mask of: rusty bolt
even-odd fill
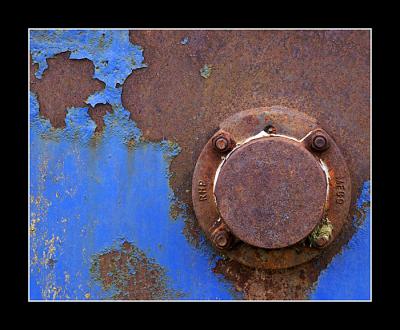
[[[223,132],[213,138],[213,146],[215,150],[221,153],[226,152],[232,150],[235,144],[235,143],[229,133]]]
[[[217,248],[221,249],[225,249],[229,247],[231,242],[231,236],[229,232],[225,230],[219,230],[214,234],[212,239]]]
[[[326,137],[321,134],[317,134],[317,135],[313,137],[311,146],[314,150],[319,151],[323,151],[327,149],[328,149],[329,145],[327,140]]]
[[[217,150],[222,151],[226,150],[227,146],[228,148],[228,141],[225,137],[221,136],[222,137],[217,138],[215,142],[215,146]]]
[[[264,129],[265,132],[269,134],[276,134],[277,131],[275,127],[271,125],[267,125]]]

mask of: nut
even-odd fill
[[[227,152],[231,150],[232,150],[236,143],[230,135],[229,133],[225,132],[221,132],[215,136],[212,140],[213,146],[215,150],[221,153]]]
[[[231,234],[226,230],[224,229],[220,229],[215,232],[212,238],[212,240],[215,246],[219,249],[226,249],[230,247],[232,240]]]
[[[217,138],[215,142],[215,146],[219,151],[223,151],[227,148],[229,143],[225,137],[221,136],[222,137]]]
[[[228,238],[226,234],[227,233],[221,232],[215,237],[215,242],[218,247],[223,248],[227,246],[228,244]]]
[[[329,148],[329,144],[327,138],[323,135],[319,133],[313,137],[311,146],[312,148],[313,149],[317,151],[324,151]]]

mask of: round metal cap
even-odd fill
[[[247,243],[254,246],[271,249],[287,247],[296,243],[309,235],[322,218],[327,194],[327,184],[325,174],[317,160],[301,143],[284,137],[273,136],[254,139],[244,144],[234,150],[222,165],[216,182],[214,191],[220,215],[235,236]]]

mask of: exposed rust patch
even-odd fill
[[[105,290],[113,289],[117,291],[112,298],[120,300],[153,300],[170,299],[180,296],[167,287],[165,270],[153,260],[148,258],[143,251],[126,241],[122,244],[120,249],[114,249],[95,258],[93,262],[91,271],[102,284]]]
[[[126,80],[123,86],[122,102],[143,133],[145,139],[158,142],[164,138],[177,142],[182,149],[181,153],[172,161],[171,170],[175,175],[171,178],[171,184],[178,198],[186,204],[191,205],[191,174],[201,149],[216,130],[220,122],[231,114],[250,108],[278,104],[299,109],[318,119],[321,125],[334,137],[349,164],[354,182],[354,193],[358,192],[361,184],[369,175],[369,31],[130,31],[130,38],[132,42],[142,45],[148,68],[137,71]],[[203,63],[213,63],[216,72],[208,79],[203,79],[197,72]],[[188,36],[191,42],[184,47],[178,45],[183,36]]]
[[[185,213],[185,220],[184,218],[185,225],[183,229],[183,233],[188,242],[194,246],[195,247],[199,247],[201,246],[201,242],[202,232],[200,227],[195,217],[194,211],[193,210],[191,206]]]
[[[92,107],[90,106],[88,111],[89,115],[94,122],[96,123],[96,127],[95,132],[102,132],[104,128],[105,124],[103,118],[106,113],[112,113],[113,111],[112,106],[109,104],[97,104],[96,106]]]
[[[67,113],[67,109],[71,107],[87,107],[85,100],[92,94],[105,88],[105,84],[99,80],[93,78],[94,70],[94,65],[89,59],[69,59],[70,52],[65,52],[56,55],[52,58],[47,59],[48,67],[44,72],[42,78],[38,79],[33,76],[35,68],[31,66],[31,82],[30,86],[31,90],[37,94],[38,100],[40,107],[40,114],[44,117],[50,120],[51,125],[56,128],[61,128],[65,127],[65,118]]]
[[[363,182],[369,177],[370,97],[370,31],[130,31],[131,42],[142,45],[148,68],[137,71],[126,80],[123,86],[122,103],[143,133],[144,138],[151,141],[166,139],[177,142],[182,149],[181,153],[172,161],[170,169],[174,174],[170,181],[175,194],[181,201],[189,205],[186,233],[199,231],[191,207],[191,180],[195,163],[203,147],[211,136],[217,131],[219,123],[232,114],[247,109],[265,106],[280,105],[297,109],[317,119],[319,123],[335,140],[348,164],[352,179],[352,214],[355,210],[355,202]],[[301,281],[297,278],[315,265],[317,274],[340,249],[341,245],[351,237],[353,230],[352,225],[347,225],[339,238],[322,257],[298,268],[298,272],[288,271],[286,278],[271,272],[271,283],[286,282],[286,289],[279,290],[277,283],[276,293],[270,294],[267,287],[259,286],[257,290],[247,290],[247,299],[253,299],[259,296],[272,297],[280,292],[287,299],[296,299],[308,291],[312,281]],[[213,74],[207,79],[202,78],[198,71],[205,63],[213,63]],[[191,41],[183,48],[178,42],[185,36]],[[230,275],[226,268],[220,267],[221,271],[235,282],[240,281]],[[258,283],[254,274],[249,280]]]
[[[131,113],[132,117],[143,131],[145,138],[157,141],[163,137],[175,139],[184,149],[175,162],[184,157],[194,159],[189,163],[193,165],[202,147],[220,122],[232,113],[250,108],[272,104],[291,105],[317,118],[331,133],[345,150],[351,149],[354,144],[369,138],[369,31],[171,31],[131,31],[131,41],[143,44],[145,57],[149,67],[130,76],[124,84],[122,102]],[[208,59],[219,68],[209,80],[202,79],[198,74],[198,65]],[[192,42],[185,47],[176,46],[178,39],[187,34]],[[176,186],[186,181],[177,177],[185,175],[177,171]],[[354,148],[363,161],[369,156]],[[369,148],[369,144],[363,143],[363,151]],[[193,157],[184,156],[193,150]],[[346,144],[352,136],[353,143]]]
[[[182,214],[183,210],[177,202],[172,202],[170,205],[169,214],[171,218],[171,219],[175,220],[180,216],[178,215]]]
[[[306,299],[309,293],[309,289],[316,280],[319,272],[313,268],[311,264],[301,267],[294,268],[283,271],[271,272],[263,270],[254,270],[246,267],[232,260],[219,260],[213,272],[223,274],[229,280],[233,282],[236,290],[243,293],[245,299],[260,300],[276,300],[299,299]]]

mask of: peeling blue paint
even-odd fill
[[[89,58],[95,62],[108,59],[108,67],[119,68],[111,71],[100,68],[94,76],[106,83],[106,91],[89,97],[87,103],[92,105],[108,102],[113,106],[113,113],[108,113],[104,116],[105,126],[101,136],[94,135],[95,124],[88,115],[87,108],[68,108],[65,129],[53,129],[48,120],[39,117],[39,105],[34,94],[30,96],[30,181],[31,204],[30,275],[30,296],[31,300],[52,299],[110,299],[116,291],[102,289],[101,285],[90,273],[92,258],[117,246],[124,240],[135,245],[166,270],[169,288],[184,294],[180,299],[232,299],[232,285],[211,271],[218,258],[207,244],[195,249],[183,236],[184,219],[180,216],[177,221],[171,221],[169,213],[170,204],[175,198],[169,184],[169,163],[179,152],[179,147],[167,141],[159,143],[147,143],[140,140],[141,133],[121,103],[121,89],[116,83],[121,83],[131,71],[144,65],[114,60],[132,46],[117,47],[115,39],[129,43],[127,31],[31,31],[31,44],[35,62],[39,62],[39,77],[46,67],[45,59],[65,50],[71,51],[71,58]],[[104,44],[115,45],[105,52],[103,47],[92,47],[104,33]],[[143,63],[141,58],[134,63]]]
[[[173,195],[168,183],[168,168],[170,160],[178,151],[167,143],[158,144],[142,143],[133,150],[129,150],[125,145],[113,139],[105,139],[94,148],[87,144],[82,144],[80,140],[62,138],[58,141],[42,139],[33,126],[31,130],[31,196],[43,199],[37,206],[34,201],[31,205],[31,212],[37,216],[43,207],[43,201],[49,201],[45,216],[36,225],[35,235],[31,239],[31,257],[38,256],[39,262],[31,265],[31,299],[52,299],[48,291],[42,292],[47,287],[62,289],[56,296],[57,299],[84,299],[85,294],[90,294],[91,299],[110,299],[114,292],[103,292],[98,283],[92,280],[89,272],[91,257],[95,254],[104,253],[124,240],[133,243],[166,269],[170,287],[185,294],[184,299],[231,299],[230,285],[215,276],[211,270],[216,262],[216,257],[211,249],[205,245],[202,249],[196,249],[189,244],[182,233],[184,223],[182,218],[172,222],[169,216],[170,195]],[[56,261],[53,267],[46,266],[48,251],[46,241],[53,237],[58,238],[53,257]],[[76,117],[67,122],[66,132],[70,129],[69,125]],[[65,274],[69,275],[68,284],[65,280]],[[36,105],[33,101],[30,108],[35,109]]]
[[[168,141],[149,143],[141,140],[142,133],[129,117],[129,112],[123,108],[121,101],[122,84],[129,75],[137,69],[145,68],[142,48],[129,42],[128,31],[98,30],[52,30],[40,31],[32,30],[30,34],[30,49],[33,61],[39,65],[36,76],[40,79],[47,66],[46,60],[62,52],[71,51],[70,59],[90,59],[95,65],[94,77],[105,83],[105,89],[90,96],[86,101],[87,107],[67,109],[66,128],[54,129],[48,120],[40,117],[38,100],[34,94],[30,93],[30,225],[30,296],[31,300],[54,299],[110,299],[116,290],[104,290],[90,272],[93,257],[118,247],[124,239],[136,246],[166,270],[168,285],[172,290],[183,293],[182,299],[242,299],[242,293],[234,293],[233,285],[211,271],[218,258],[203,236],[200,248],[193,247],[183,236],[184,214],[173,222],[169,213],[171,202],[178,202],[169,185],[169,166],[171,159],[180,152],[179,146]],[[369,207],[366,207],[366,219],[345,249],[321,275],[311,299],[369,299],[369,232],[370,220]],[[114,111],[104,116],[105,128],[99,136],[94,133],[96,126],[88,114],[88,106],[109,103]],[[369,200],[369,180],[365,185],[358,203],[360,210]],[[188,44],[188,38],[183,38],[181,44]]]
[[[94,77],[103,81],[107,86],[114,87],[118,84],[122,84],[126,78],[133,70],[146,67],[147,65],[143,63],[143,49],[139,46],[130,43],[128,31],[114,30],[32,30],[30,36],[30,51],[32,56],[32,60],[39,65],[36,77],[41,78],[44,71],[48,66],[46,60],[62,52],[71,51],[70,59],[89,59],[95,64],[95,72]]]
[[[311,294],[311,299],[316,300],[367,300],[371,299],[370,284],[370,227],[371,223],[369,203],[370,203],[370,181],[365,181],[361,194],[357,202],[357,208],[365,210],[364,219],[355,219],[355,221],[361,220],[361,224],[349,243],[344,247],[342,252],[335,257],[327,269],[321,273],[315,291]]]
[[[105,83],[105,89],[90,96],[86,102],[93,106],[100,103],[103,104],[108,103],[114,106],[120,105],[121,87],[126,78],[131,74],[133,70],[148,67],[143,62],[143,51],[141,47],[130,43],[128,31],[78,30],[56,30],[52,31],[31,31],[31,41],[30,45],[33,63],[38,63],[39,67],[36,73],[36,77],[41,78],[44,71],[48,66],[46,60],[54,56],[59,53],[69,51],[71,52],[70,59],[89,59],[94,63],[95,67],[94,77]]]

